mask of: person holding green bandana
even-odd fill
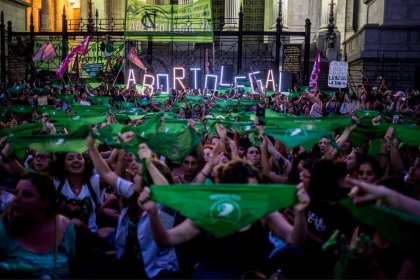
[[[197,279],[239,279],[249,270],[269,273],[267,266],[270,245],[267,237],[269,229],[288,243],[294,245],[299,245],[304,242],[306,235],[306,220],[304,212],[310,200],[301,183],[297,188],[297,194],[298,202],[294,207],[295,221],[293,225],[289,224],[283,215],[278,212],[273,212],[232,234],[219,238],[209,234],[205,234],[204,247],[201,251],[201,259],[195,267],[192,278]],[[150,223],[154,239],[159,246],[175,246],[193,239],[199,235],[203,230],[189,219],[170,229],[165,229],[158,215],[156,204],[149,199],[151,194],[150,188],[146,187],[140,194],[138,201],[139,205],[148,213]],[[260,172],[247,161],[235,160],[227,163],[223,168],[219,177],[221,183],[257,184],[261,182]]]

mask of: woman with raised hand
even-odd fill
[[[270,246],[267,239],[269,229],[292,245],[302,244],[306,236],[306,220],[304,212],[309,203],[309,197],[301,184],[297,187],[297,195],[299,203],[294,207],[295,221],[293,225],[289,224],[282,214],[276,211],[268,214],[263,218],[252,223],[234,233],[219,239],[210,234],[206,234],[205,247],[201,252],[202,258],[196,267],[192,278],[211,278],[215,279],[228,278],[240,278],[247,270],[263,270],[267,264]],[[149,200],[151,192],[149,188],[144,188],[139,197],[138,202],[149,215],[153,236],[159,246],[172,246],[184,243],[198,236],[203,230],[196,225],[189,219],[170,229],[166,229],[159,218],[156,204]],[[259,171],[248,162],[241,160],[236,160],[228,163],[222,170],[219,178],[221,183],[259,184],[261,180]]]
[[[88,150],[95,168],[105,182],[114,188],[117,194],[125,198],[127,202],[121,213],[116,231],[116,241],[117,256],[123,266],[123,273],[129,277],[146,278],[172,278],[173,274],[180,270],[180,264],[174,248],[165,248],[157,246],[152,237],[150,226],[148,221],[149,217],[146,212],[142,212],[138,205],[131,203],[136,201],[139,192],[147,183],[142,179],[147,176],[149,183],[161,185],[167,185],[173,182],[169,168],[163,163],[158,160],[153,159],[151,150],[145,143],[139,144],[138,156],[143,162],[147,170],[148,174],[142,174],[142,164],[138,163],[138,167],[133,174],[133,181],[127,180],[117,175],[108,165],[100,155],[94,143],[94,138],[88,135],[87,142]],[[169,227],[173,227],[177,213],[175,211],[159,205],[159,215]],[[141,258],[133,258],[133,254],[141,255]],[[132,230],[133,226],[137,229],[133,235]],[[131,141],[129,136],[125,141]]]
[[[16,194],[10,206],[6,211],[0,224],[0,272],[2,277],[9,278],[13,277],[24,278],[52,279],[57,278],[66,278],[71,276],[71,266],[75,253],[75,229],[68,219],[58,214],[56,202],[56,194],[53,181],[48,175],[36,173],[23,175],[16,187]]]

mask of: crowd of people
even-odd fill
[[[8,278],[144,278],[166,279],[181,278],[232,279],[329,278],[420,278],[420,240],[407,238],[404,230],[420,228],[420,140],[406,141],[399,137],[399,127],[416,129],[420,112],[420,95],[418,90],[390,90],[381,78],[373,88],[367,80],[353,91],[310,93],[307,88],[297,87],[289,93],[250,93],[241,88],[214,91],[185,89],[164,93],[147,89],[142,92],[104,82],[92,86],[80,83],[69,86],[58,86],[47,76],[30,82],[20,81],[0,91],[1,114],[0,207],[2,218],[0,225],[0,272]],[[266,213],[234,232],[220,237],[198,225],[194,219],[176,209],[154,201],[152,185],[167,185],[168,189],[178,184],[201,188],[237,184],[254,186],[287,184],[295,187],[295,205]],[[71,135],[77,126],[61,123],[54,115],[79,115],[84,110],[95,116],[98,107],[104,120],[89,122],[90,131],[85,140],[86,152],[79,152],[80,148],[58,152],[47,149],[34,149],[29,142],[22,157],[17,154],[12,135],[26,131],[30,135]],[[152,145],[146,141],[137,142],[139,135],[129,127],[141,127],[158,113],[162,123],[171,120],[191,129],[200,139],[179,161],[163,152],[166,142]],[[268,132],[268,127],[282,127],[282,118],[320,122],[337,116],[350,121],[344,126],[330,128],[332,135],[320,135],[313,146],[284,143]],[[389,228],[400,224],[370,224],[339,203],[350,198],[354,204],[378,205],[404,215],[407,226],[396,236],[391,236]],[[119,146],[107,143],[98,131],[118,123],[126,128],[118,134]],[[361,142],[351,140],[356,130],[361,126],[367,131],[382,128],[380,136],[375,138],[370,134]],[[234,125],[243,122],[252,126],[242,130]],[[125,149],[131,143],[136,143],[135,150]],[[29,124],[40,124],[26,130]],[[377,153],[372,152],[378,142]],[[394,213],[390,220],[399,218]]]

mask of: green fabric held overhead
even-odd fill
[[[69,105],[73,104],[75,102],[75,98],[73,94],[61,94],[56,96],[56,98],[60,99],[63,102]]]
[[[53,120],[57,123],[72,128],[79,126],[83,124],[88,125],[100,124],[106,121],[107,115],[105,114],[94,114],[86,115],[88,114],[83,115],[79,114],[69,114],[65,115],[50,115],[48,119]]]
[[[209,118],[207,126],[208,130],[210,134],[216,133],[216,123],[218,123],[224,127],[227,128],[233,127],[235,130],[239,135],[248,135],[248,134],[257,132],[257,129],[254,123],[255,122],[250,121],[246,122],[240,122],[232,120],[212,119],[211,121]]]
[[[281,92],[281,94],[287,96],[289,100],[292,100],[301,95],[305,93],[306,92],[300,91],[298,92]]]
[[[12,94],[16,94],[14,95],[20,94],[22,90],[26,88],[28,86],[25,84],[20,84],[22,85],[17,85],[13,87],[8,88],[7,91]]]
[[[238,100],[231,99],[229,100],[214,100],[214,101],[219,107],[226,108],[234,105],[238,103]]]
[[[36,95],[40,96],[48,94],[48,90],[47,90],[43,88],[33,88],[31,89],[34,95]]]
[[[11,106],[7,109],[11,112],[19,114],[28,114],[32,113],[35,109],[35,107],[30,105],[13,105]]]
[[[111,98],[110,96],[89,96],[87,99],[94,105],[108,105]]]
[[[219,238],[233,233],[274,211],[288,207],[296,203],[296,187],[292,185],[281,185],[277,184],[266,185],[228,184],[216,184],[212,185],[168,185],[164,186],[152,185],[151,199],[160,203],[179,212],[190,219],[198,226],[210,232],[215,236]]]
[[[311,130],[304,128],[295,128],[265,127],[264,134],[268,135],[274,138],[282,143],[287,147],[291,149],[298,146],[302,146],[306,149],[312,149],[313,145],[317,144],[322,137],[332,138],[334,132],[330,131],[315,130]]]
[[[123,109],[121,110],[133,108],[135,107],[135,103],[120,101],[115,101],[114,103],[116,108]]]
[[[354,111],[354,115],[360,119],[361,118],[369,118],[371,119],[379,115],[380,112],[375,110],[364,110],[358,109]]]
[[[21,125],[17,126],[8,128],[4,128],[0,129],[0,137],[7,136],[27,136],[32,135],[35,131],[40,131],[43,127],[41,123],[28,123]]]
[[[293,116],[278,114],[276,117],[265,117],[266,125],[267,127],[271,126],[285,128],[304,128],[308,130],[332,131],[340,128],[344,128],[350,125],[352,121],[350,116],[342,116],[320,117],[307,117]]]
[[[335,91],[327,90],[321,90],[320,92],[325,95],[328,99],[331,99],[334,95]]]
[[[159,103],[163,103],[167,101],[170,97],[170,95],[166,94],[162,94],[158,95],[153,95],[153,100],[159,102]]]
[[[397,138],[406,144],[412,146],[420,146],[420,127],[416,126],[400,125],[391,125],[394,127],[395,131],[395,137]]]
[[[88,82],[88,84],[92,89],[96,89],[96,88],[101,86],[103,84],[100,82]]]
[[[278,93],[278,92],[272,90],[268,90],[265,92],[265,96],[268,97],[270,97]]]
[[[395,137],[406,144],[412,146],[420,146],[420,137],[417,135],[420,135],[420,127],[407,125],[403,125],[382,123],[381,125],[375,126],[367,124],[359,125],[353,130],[349,137],[350,141],[357,145],[360,145],[372,139],[379,138],[383,138],[388,128],[392,126],[395,130]]]
[[[410,256],[415,256],[418,260],[418,253],[420,250],[420,217],[411,214],[387,207],[370,204],[355,205],[351,199],[346,199],[339,202],[340,205],[350,211],[351,215],[358,221],[364,224],[368,227],[374,230],[393,245],[406,253]]]
[[[114,84],[114,87],[117,88],[122,89],[126,87],[126,85],[124,84]]]
[[[139,126],[124,126],[121,130],[121,132],[132,131],[136,134],[133,141],[129,143],[119,143],[117,139],[118,135],[114,132],[99,129],[95,134],[95,137],[101,141],[106,143],[111,146],[123,149],[133,153],[137,154],[139,143],[147,143],[151,150],[166,157],[174,161],[180,161],[193,150],[200,141],[201,137],[195,130],[188,126],[186,120],[165,120],[161,121],[163,114],[155,114],[149,119]]]
[[[108,112],[109,110],[108,106],[104,105],[89,105],[91,106],[83,105],[78,103],[74,103],[71,107],[71,110],[77,113],[78,114],[89,114],[89,112],[96,113],[100,114]]]
[[[189,102],[195,102],[200,101],[205,98],[204,96],[200,95],[193,95],[187,94],[189,95],[185,95],[185,96]]]
[[[77,130],[69,134],[40,135],[18,136],[12,136],[8,138],[8,139],[11,144],[11,149],[19,158],[23,158],[25,152],[28,147],[35,150],[39,151],[52,152],[74,152],[81,153],[87,150],[86,143],[86,137],[88,132],[90,128],[87,126],[82,126]]]

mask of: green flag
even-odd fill
[[[11,143],[11,147],[12,151],[16,153],[19,158],[23,158],[25,152],[28,147],[38,151],[55,152],[76,152],[81,153],[86,151],[86,137],[89,130],[89,126],[84,126],[69,134],[40,135],[20,136],[12,136],[8,138],[9,142]]]
[[[108,105],[111,98],[110,96],[89,96],[87,99],[94,105]]]
[[[62,94],[55,96],[63,102],[69,105],[73,104],[75,100],[75,98],[73,94]]]
[[[296,187],[292,185],[256,185],[234,184],[218,184],[216,185],[179,185],[161,186],[153,185],[151,199],[177,211],[189,218],[196,224],[202,228],[209,231],[219,238],[237,231],[270,213],[293,205],[296,201]]]
[[[12,94],[20,94],[21,91],[26,88],[27,85],[25,84],[19,84],[21,85],[17,85],[13,87],[8,88],[8,92]]]
[[[339,202],[340,205],[349,210],[354,218],[377,232],[392,244],[412,256],[418,256],[418,252],[420,251],[420,242],[419,238],[420,234],[420,217],[411,214],[387,207],[370,204],[355,205],[351,199],[346,199]]]
[[[14,113],[23,114],[28,114],[32,113],[35,109],[35,107],[30,105],[13,105],[9,107],[9,110]]]
[[[310,149],[323,137],[331,138],[333,134],[333,131],[312,130],[305,128],[289,128],[269,127],[265,127],[264,132],[265,134],[270,136],[276,139],[282,143],[287,147],[292,149],[298,146],[302,146],[306,149]]]
[[[7,136],[27,136],[32,135],[35,131],[40,131],[43,127],[41,123],[29,123],[25,124],[13,127],[0,129],[0,137]]]

